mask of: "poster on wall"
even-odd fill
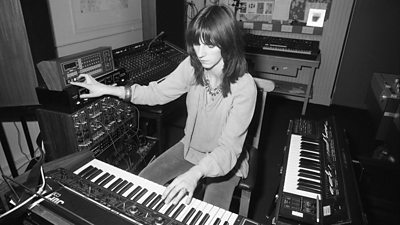
[[[108,37],[113,35],[131,32],[142,28],[141,0],[65,0],[61,1],[49,1],[50,12],[52,18],[56,47],[65,46],[85,41],[92,40],[104,37]]]
[[[73,17],[75,24],[76,32],[84,32],[88,30],[100,29],[104,29],[108,27],[123,25],[133,23],[137,14],[132,12],[138,11],[137,6],[133,4],[134,2],[126,0],[76,0],[72,2]]]
[[[283,24],[293,24],[293,23],[310,26],[322,27],[323,22],[327,20],[329,16],[329,12],[332,0],[247,0],[243,1],[240,1],[238,13],[238,19],[241,21],[264,22],[271,23],[277,21]]]

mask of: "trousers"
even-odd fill
[[[184,159],[184,146],[182,142],[178,142],[159,156],[145,167],[138,175],[161,185],[167,185],[171,180],[189,170],[189,169],[195,165]],[[228,173],[227,175],[219,177],[207,178],[202,178],[198,185],[205,185],[203,200],[204,201],[210,204],[224,209],[229,211],[230,206],[234,190],[241,178],[233,173]]]

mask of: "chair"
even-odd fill
[[[254,78],[258,89],[257,103],[253,118],[251,122],[243,149],[249,153],[249,172],[247,178],[240,180],[236,188],[232,197],[234,199],[239,199],[239,210],[238,214],[242,216],[247,217],[248,215],[251,197],[251,193],[255,186],[257,174],[258,152],[258,148],[260,137],[261,130],[267,93],[272,91],[275,87],[274,82],[266,79]],[[195,197],[201,198],[204,193],[204,185],[199,185],[198,189],[195,192]]]
[[[266,101],[267,93],[273,91],[275,85],[273,81],[268,80],[254,77],[254,79],[261,95],[259,95],[257,101],[256,110],[254,114],[253,119],[250,125],[247,137],[247,142],[251,142],[251,145],[245,143],[244,150],[248,151],[249,155],[249,172],[247,178],[241,179],[236,189],[239,190],[240,194],[239,210],[238,214],[247,217],[248,215],[252,191],[255,185],[257,175],[258,151],[258,147],[259,143],[262,124],[264,114],[264,110]],[[235,198],[236,196],[232,196]]]

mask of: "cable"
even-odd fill
[[[23,206],[24,206],[31,201],[36,197],[42,197],[40,198],[44,199],[46,198],[41,194],[44,192],[45,184],[45,180],[43,168],[44,167],[40,166],[40,172],[42,183],[41,185],[36,192],[32,192],[29,188],[22,184],[17,182],[11,178],[10,178],[7,176],[3,176],[4,180],[8,180],[16,184],[25,189],[25,191],[32,195],[21,203],[20,203],[10,210],[0,215],[0,220],[15,211],[16,211]],[[17,200],[20,201],[20,200],[21,199]]]
[[[13,122],[14,125],[17,131],[18,140],[18,144],[20,151],[25,157],[28,161],[31,160],[26,153],[22,150],[21,139],[21,133],[17,125],[16,126],[16,122]]]
[[[148,45],[147,50],[145,51],[149,51],[150,48],[153,43],[160,37],[164,34],[164,31],[161,31],[157,36],[152,39]]]
[[[6,175],[5,175],[3,170],[0,165],[0,171],[2,175],[3,180],[7,185],[13,193],[18,199],[19,202],[20,200],[19,195],[17,194],[15,190],[8,181],[7,182]]]

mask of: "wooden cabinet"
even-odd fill
[[[269,55],[247,53],[246,56],[251,74],[255,77],[272,80],[275,84],[274,93],[286,96],[290,96],[303,101],[302,115],[305,115],[306,110],[309,100],[312,96],[312,86],[316,71],[320,64],[320,54],[315,60],[311,60],[298,58],[293,58]]]

